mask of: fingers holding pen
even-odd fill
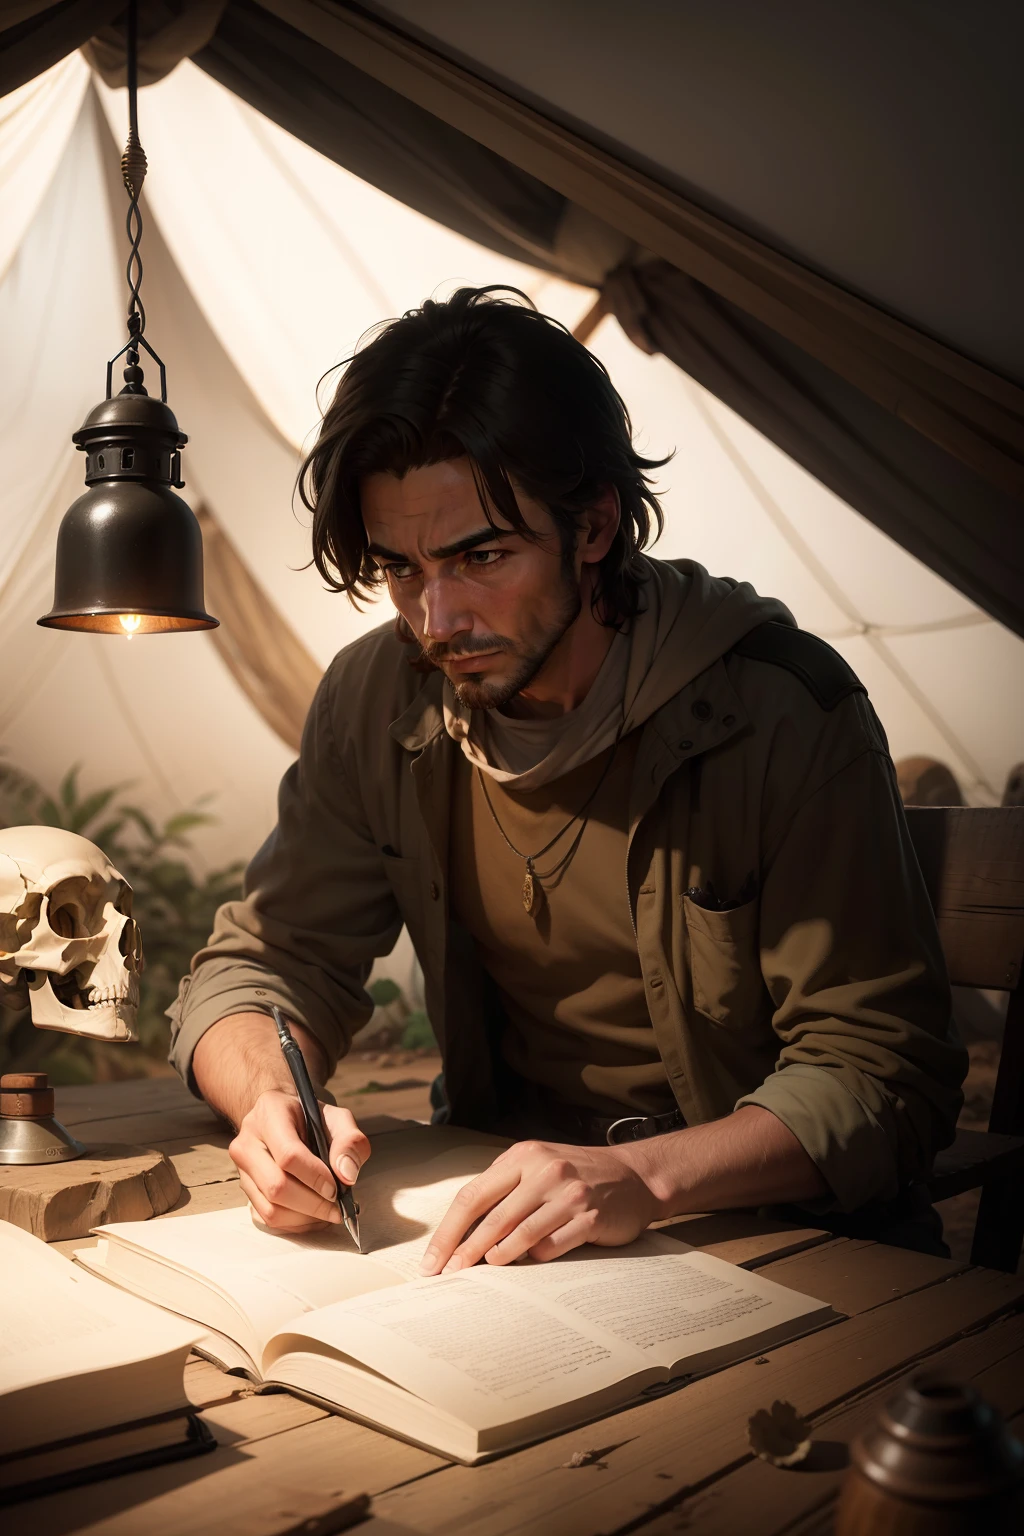
[[[330,1171],[305,1145],[301,1107],[292,1095],[270,1090],[260,1096],[250,1113],[244,1118],[228,1150],[239,1171],[241,1186],[262,1221],[277,1230],[299,1230],[304,1226],[339,1221],[335,1183]]]
[[[331,1165],[343,1182],[351,1186],[355,1183],[361,1169],[371,1154],[370,1140],[360,1129],[352,1113],[347,1109],[330,1105],[323,1105],[324,1118],[331,1144],[330,1149]]]

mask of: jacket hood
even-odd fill
[[[777,599],[761,597],[749,583],[711,576],[703,566],[689,559],[666,561],[646,559],[645,608],[633,624],[623,700],[623,735],[639,726],[761,623],[772,621],[795,626],[796,621],[787,607]]]

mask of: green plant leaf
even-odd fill
[[[118,792],[120,786],[114,786],[89,795],[68,810],[67,829],[81,834],[94,820],[104,812]]]
[[[61,805],[66,812],[72,812],[78,800],[77,779],[82,764],[78,763],[74,765],[68,770],[60,784],[58,792]]]
[[[401,998],[401,989],[391,978],[381,977],[371,983],[367,989],[376,1006],[383,1007]]]
[[[437,1049],[437,1042],[427,1014],[421,1010],[415,1010],[408,1015],[401,1038],[401,1046],[406,1049]]]
[[[117,813],[113,818],[97,828],[91,830],[90,839],[108,855],[116,865],[118,861],[117,851],[119,844],[119,838],[124,826],[124,818]]]
[[[151,844],[158,845],[161,840],[156,828],[149,816],[138,807],[127,805],[120,808],[126,820],[134,822]]]
[[[198,827],[214,824],[216,819],[208,813],[192,811],[185,811],[169,818],[164,824],[161,835],[164,840],[178,840],[186,833]]]

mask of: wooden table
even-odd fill
[[[908,1371],[925,1361],[972,1383],[1024,1432],[1024,1280],[959,1263],[732,1214],[692,1218],[673,1229],[690,1242],[828,1302],[846,1317],[829,1328],[593,1424],[476,1468],[465,1468],[284,1395],[256,1395],[248,1385],[196,1357],[187,1364],[186,1389],[218,1438],[217,1451],[191,1461],[122,1477],[4,1511],[5,1536],[53,1536],[86,1531],[100,1536],[275,1536],[288,1531],[324,1536],[342,1527],[334,1510],[360,1491],[372,1496],[366,1536],[458,1532],[460,1536],[529,1532],[545,1536],[661,1536],[682,1530],[700,1536],[807,1536],[828,1531],[847,1440],[869,1420]],[[172,1158],[185,1190],[167,1217],[244,1203],[227,1152],[227,1131],[174,1079],[60,1090],[57,1113],[85,1141],[158,1146]],[[789,1399],[813,1422],[815,1443],[810,1463],[798,1471],[781,1471],[751,1457],[746,1440],[747,1418],[777,1398]],[[349,1067],[338,1096],[360,1112],[424,1116],[425,1089],[420,1085],[360,1095]],[[430,1070],[368,1068],[362,1077],[387,1082],[430,1077]],[[55,1245],[66,1252],[83,1245],[79,1240]]]

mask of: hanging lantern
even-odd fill
[[[91,411],[72,441],[86,454],[86,492],[66,512],[57,535],[54,606],[38,623],[47,627],[123,635],[210,629],[219,622],[205,611],[201,531],[192,510],[171,488],[181,488],[180,451],[187,440],[167,402],[165,365],[145,338],[145,312],[139,297],[143,272],[140,254],[142,219],[138,201],[147,167],[137,128],[137,46],[136,3],[128,7],[127,53],[130,131],[120,166],[129,199],[127,226],[131,245],[127,271],[129,289],[128,342],[107,365],[107,398]],[[143,350],[159,368],[160,400],[148,394],[140,361]],[[112,395],[113,366],[124,356],[124,387]]]

